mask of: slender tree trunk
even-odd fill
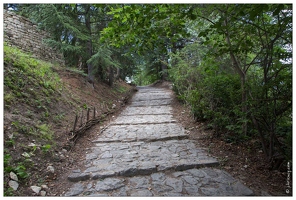
[[[108,81],[109,85],[109,86],[113,86],[114,78],[114,72],[113,67],[109,67],[109,83]]]
[[[117,81],[120,77],[120,72],[121,72],[120,68],[116,68],[115,80],[116,79]]]
[[[264,137],[264,135],[260,127],[259,126],[259,125],[256,118],[255,118],[253,114],[250,116],[252,116],[252,120],[255,127],[258,131],[260,138],[262,146],[263,151],[266,157],[268,157],[268,153],[266,143]]]
[[[86,6],[85,23],[87,29],[89,33],[90,38],[89,39],[87,42],[87,46],[88,60],[93,55],[92,48],[92,41],[91,34],[92,36],[91,27],[91,17],[89,12],[90,10],[90,5],[88,5],[88,4],[84,6]],[[87,64],[88,70],[88,80],[90,83],[94,83],[94,82],[93,65],[90,63]]]
[[[239,62],[233,51],[231,50],[232,46],[230,39],[230,36],[227,30],[225,34],[226,36],[226,41],[230,49],[230,56],[233,63],[233,65],[232,65],[239,75],[241,80],[241,106],[242,104],[241,110],[245,118],[247,111],[247,99],[246,82],[246,71],[244,71],[241,67]],[[245,120],[242,124],[242,132],[245,136],[247,133],[247,123]],[[225,21],[225,25],[228,26],[227,19]]]
[[[247,133],[247,120],[246,122],[248,108],[247,105],[247,98],[246,81],[246,77],[244,73],[244,76],[241,77],[241,89],[242,89],[241,93],[242,97],[241,96],[242,100],[242,112],[244,116],[244,122],[242,124],[242,131],[245,136]]]
[[[274,130],[270,130],[269,146],[269,161],[271,161],[274,154],[274,149],[275,135]],[[274,127],[270,128],[273,129],[273,128]]]
[[[90,83],[94,83],[94,78],[93,69],[93,65],[90,63],[87,64],[88,72],[88,80]],[[90,58],[92,54],[92,46],[91,41],[89,41],[87,47],[88,47]]]
[[[241,110],[243,114],[244,119],[246,119],[247,111],[248,111],[247,102],[247,98],[246,81],[246,75],[244,71],[239,67],[239,64],[235,56],[232,52],[230,52],[230,56],[232,60],[234,69],[237,71],[240,76],[241,82]],[[245,120],[242,124],[242,129],[241,129],[243,134],[246,135],[247,133],[247,121]]]

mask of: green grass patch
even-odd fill
[[[39,137],[43,139],[50,140],[54,139],[53,138],[53,133],[54,135],[53,130],[52,132],[49,126],[50,125],[45,124],[42,124],[37,126],[39,130],[40,134]]]
[[[12,92],[4,99],[6,105],[12,102],[13,97],[23,98],[28,98],[30,93],[35,96],[34,91],[38,91],[40,88],[48,97],[56,91],[62,90],[62,84],[60,78],[57,73],[52,70],[52,64],[48,62],[43,61],[33,58],[28,54],[23,52],[17,48],[8,46],[7,44],[4,44],[4,79],[5,93],[9,88]]]
[[[122,86],[117,86],[113,88],[112,89],[112,93],[114,94],[121,93],[125,93],[127,90],[128,89]]]

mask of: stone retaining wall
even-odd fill
[[[62,54],[48,46],[43,43],[43,39],[49,38],[49,34],[44,31],[38,30],[37,25],[33,23],[28,19],[24,17],[17,15],[11,11],[3,10],[3,19],[4,37],[4,41],[13,46],[17,47],[22,50],[26,52],[32,53],[32,57],[34,57],[42,60],[49,61],[53,63],[58,63],[64,66],[64,59]]]

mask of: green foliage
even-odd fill
[[[123,93],[127,92],[127,88],[126,88],[122,86],[117,86],[119,87],[115,87],[111,90],[115,93],[113,94],[117,94],[119,91],[119,93]]]
[[[201,60],[201,55],[197,55],[188,57],[193,48],[201,48],[197,43],[195,44],[189,45],[182,50],[176,53],[171,55],[173,66],[170,70],[170,76],[174,83],[174,89],[177,93],[180,99],[190,105],[193,115],[199,120],[207,120],[209,127],[214,128],[217,132],[224,130],[234,131],[234,127],[236,127],[239,119],[237,116],[238,104],[240,101],[240,82],[238,76],[231,74],[227,74],[222,71],[220,66],[213,62],[213,58],[209,57],[205,60]]]
[[[61,83],[59,77],[56,73],[52,71],[52,64],[45,62],[32,58],[27,54],[16,48],[9,46],[5,44],[4,47],[4,62],[5,66],[4,73],[5,76],[4,81],[4,86],[8,87],[13,90],[14,95],[21,97],[26,95],[23,90],[29,85],[34,85],[38,86],[38,82],[40,86],[47,88],[49,93],[53,93],[54,91],[58,91],[61,87]],[[12,94],[8,92],[9,96],[6,96],[6,101],[8,104],[12,98],[13,100]],[[27,91],[33,94],[34,90],[32,88]]]
[[[59,113],[61,114],[56,114],[54,117],[54,121],[57,123],[64,119],[65,118],[65,114],[63,113]]]
[[[134,63],[133,61],[128,54],[123,54],[124,50],[114,48],[104,44],[101,44],[96,46],[95,51],[96,52],[93,56],[92,54],[91,58],[86,62],[94,67],[92,74],[104,81],[106,81],[110,79],[110,73],[112,73],[111,70],[118,69],[120,69],[120,75],[119,73],[120,78],[125,79],[125,77],[129,75],[130,76],[134,73],[128,68],[132,68]]]
[[[46,44],[59,50],[63,53],[65,60],[66,66],[74,68],[78,67],[88,74],[88,79],[92,81],[96,78],[108,82],[112,84],[113,69],[120,69],[121,74],[116,76],[125,80],[125,76],[130,75],[131,77],[132,60],[126,54],[128,48],[130,47],[125,46],[121,48],[114,48],[100,42],[101,30],[106,27],[111,19],[107,14],[113,5],[105,5],[101,4],[95,6],[91,4],[35,4],[33,5],[24,5],[20,13],[28,17],[39,25],[39,28],[45,30],[50,33],[51,37],[44,40]]]
[[[40,124],[42,125],[38,125],[37,128],[38,128],[40,133],[39,137],[43,139],[45,139],[51,141],[53,137],[53,131],[51,131],[49,125],[45,124]]]
[[[174,89],[182,100],[190,105],[194,114],[198,119],[207,120],[210,127],[215,129],[217,134],[223,133],[224,139],[229,142],[237,142],[246,140],[251,137],[256,137],[260,138],[262,146],[267,157],[271,159],[275,152],[279,152],[291,159],[291,125],[285,125],[291,123],[292,103],[292,65],[291,61],[292,55],[291,43],[292,33],[292,5],[270,4],[259,5],[225,4],[214,4],[212,5],[202,5],[202,9],[196,8],[193,13],[197,17],[195,21],[188,23],[188,31],[196,38],[194,43],[188,44],[180,51],[174,52],[171,56],[172,60],[170,72],[170,76],[174,83]]]
[[[85,103],[84,102],[83,107],[86,111],[88,109],[88,105]]]
[[[24,163],[18,163],[18,165],[14,168],[13,169],[13,170],[17,175],[19,177],[22,179],[28,178],[29,175],[26,171],[26,167],[22,164]]]
[[[153,68],[148,65],[137,65],[138,69],[136,70],[136,74],[133,78],[136,85],[148,85],[160,79],[159,68],[157,65]]]
[[[11,155],[9,154],[4,154],[4,171],[6,172],[10,172],[11,171],[11,167],[9,166],[11,158]]]
[[[45,124],[37,125],[37,127],[36,128],[29,126],[24,125],[21,123],[17,121],[15,121],[11,123],[16,129],[18,133],[32,135],[34,135],[41,139],[48,141],[52,141],[54,132],[51,130],[49,125]],[[13,141],[11,138],[12,141],[6,141],[13,144]]]
[[[30,108],[38,109],[38,111],[41,122],[33,123],[25,123],[21,120],[14,120],[11,124],[14,129],[15,133],[20,133],[20,134],[36,136],[36,139],[47,142],[52,143],[53,137],[53,133],[50,129],[50,126],[46,123],[53,118],[50,112],[50,106],[54,100],[53,94],[60,91],[63,86],[57,73],[52,70],[52,65],[49,63],[37,60],[24,53],[16,48],[4,44],[4,86],[5,94],[4,96],[5,108],[10,109],[18,102],[22,103],[29,108],[25,115],[31,119],[35,120]],[[5,141],[5,145],[15,145],[14,138]],[[13,113],[16,114],[21,114],[18,110],[14,108]]]
[[[12,171],[17,174],[20,179],[25,179],[30,175],[25,171],[27,170],[23,163],[21,162],[18,163],[17,166],[12,166],[11,161],[11,155],[9,154],[4,154],[4,172],[8,173]]]
[[[186,15],[191,5],[179,5],[157,4],[134,4],[130,5],[114,5],[108,13],[113,19],[104,30],[103,28],[101,41],[108,41],[112,45],[118,47],[128,44],[134,44],[134,47],[139,51],[144,51],[157,45],[163,48],[165,47],[165,42],[164,38],[169,38],[173,41],[176,41],[182,34],[186,36],[185,25]]]
[[[4,192],[4,196],[14,196],[13,189],[9,187],[10,188],[5,189]]]
[[[87,72],[86,74],[83,70],[75,68],[76,67],[67,67],[67,71],[73,72],[73,73],[81,75],[85,77],[87,77]]]
[[[46,153],[51,149],[51,145],[50,144],[46,144],[46,145],[41,146],[41,150],[45,153]]]
[[[70,64],[76,66],[80,62],[84,64],[83,68],[88,74],[97,76],[102,80],[112,80],[115,68],[122,69],[124,75],[132,77],[138,85],[148,84],[158,79],[165,77],[168,65],[169,78],[174,82],[174,89],[181,100],[190,106],[195,117],[200,120],[206,120],[209,126],[216,131],[217,136],[223,135],[224,139],[229,142],[241,142],[253,137],[260,138],[263,150],[270,160],[276,152],[280,152],[288,158],[291,158],[292,122],[292,4],[192,4],[188,5],[158,4],[91,5],[87,4],[49,4],[27,6],[24,12],[52,34],[53,38],[47,42],[61,50]],[[8,106],[16,101],[17,97],[27,97],[35,92],[26,92],[22,90],[29,82],[23,78],[23,73],[38,65],[35,60],[23,65],[28,56],[19,57],[17,52],[11,49],[10,58],[4,58],[4,64],[11,62],[18,68],[13,70],[5,69],[4,76],[4,85],[16,92],[4,95],[4,100]],[[44,87],[53,90],[57,89],[48,81],[41,79],[37,82]],[[27,129],[17,125],[19,130],[23,132]],[[42,110],[44,101],[37,103]]]
[[[9,147],[10,146],[14,146],[15,145],[15,141],[14,138],[10,138],[9,140],[5,141],[5,144]]]
[[[116,60],[112,59],[113,52],[111,48],[102,45],[97,48],[97,52],[86,62],[88,63],[92,63],[92,64],[97,66],[100,65],[105,66],[103,67],[113,66],[117,68],[120,68],[120,63]]]
[[[31,130],[29,126],[28,128],[27,126],[22,124],[18,121],[14,121],[10,124],[15,127],[18,132],[18,133],[25,134],[29,134]]]
[[[39,28],[45,30],[51,34],[52,38],[44,40],[44,42],[53,47],[63,52],[65,58],[68,65],[76,65],[80,56],[86,59],[87,55],[85,46],[84,45],[90,38],[90,36],[83,23],[79,23],[78,17],[77,8],[70,6],[66,4],[39,4],[35,5],[30,5],[21,11],[23,15],[27,15],[31,20],[39,24]],[[77,44],[79,40],[80,44]]]

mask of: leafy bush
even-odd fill
[[[254,137],[260,139],[263,148],[266,156],[271,160],[276,153],[280,153],[288,160],[292,160],[292,72],[291,63],[273,62],[268,69],[261,65],[254,65],[248,72],[246,80],[242,83],[242,77],[232,68],[228,66],[231,61],[227,55],[223,54],[218,55],[210,51],[216,51],[207,46],[203,46],[197,42],[195,43],[186,45],[183,49],[171,54],[171,66],[169,71],[170,77],[174,85],[173,88],[180,100],[189,105],[196,119],[207,121],[208,127],[214,129],[217,137],[223,135],[223,139],[228,142],[242,142]],[[243,94],[246,96],[243,100]]]
[[[218,136],[221,130],[231,131],[237,131],[242,127],[239,124],[243,114],[239,112],[241,100],[240,80],[238,76],[232,73],[225,73],[217,63],[213,57],[209,57],[203,60],[199,60],[201,56],[195,55],[193,56],[189,53],[195,48],[199,48],[199,44],[191,44],[175,54],[171,55],[173,65],[170,70],[170,77],[174,84],[173,88],[180,100],[181,100],[189,105],[196,119],[208,121],[208,126],[215,129]]]

